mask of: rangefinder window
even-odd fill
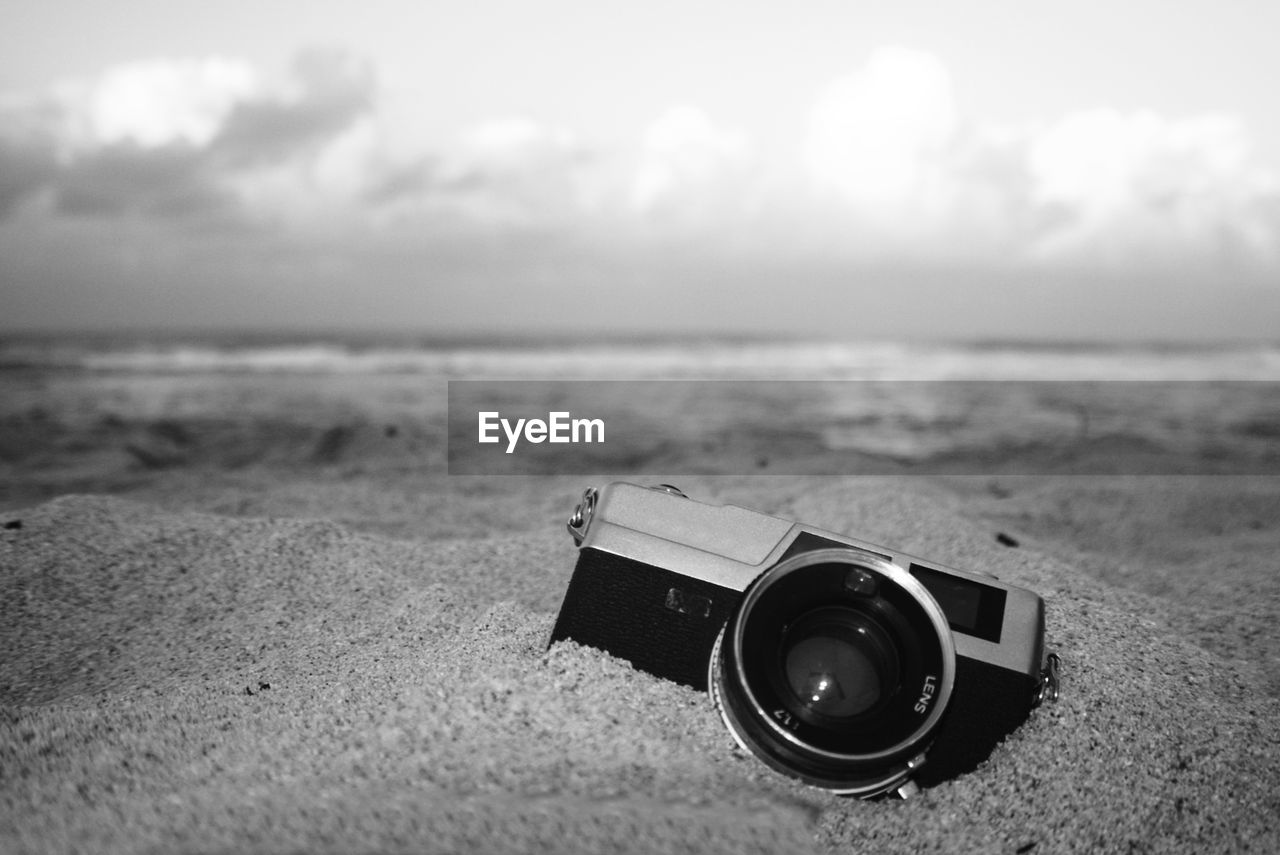
[[[951,574],[947,574],[913,562],[908,571],[919,580],[936,600],[946,616],[952,630],[965,633],[998,644],[1001,639],[1007,593],[1002,590]]]

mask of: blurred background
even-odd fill
[[[1004,0],[951,4],[750,3],[426,2],[193,2],[51,0],[15,11],[0,34],[0,455],[10,504],[75,490],[127,491],[141,484],[198,492],[178,472],[241,479],[233,508],[257,508],[263,483],[334,466],[378,477],[433,477],[443,472],[448,378],[1193,381],[1127,390],[1121,439],[1107,433],[1102,472],[1148,472],[1154,455],[1160,472],[1247,472],[1274,465],[1280,364],[1280,117],[1267,83],[1280,75],[1269,35],[1280,30],[1280,7],[1260,2],[1086,3],[1032,9]],[[861,472],[854,451],[891,462],[964,458],[958,471],[1027,471],[1002,425],[1016,414],[1079,436],[1088,431],[1065,387],[996,401],[987,387],[894,386],[890,395],[835,394],[809,410],[804,472]],[[728,473],[774,458],[790,407],[728,391],[716,441],[627,455],[625,471],[664,467]],[[1264,381],[1223,396],[1193,387],[1222,380]],[[652,423],[675,425],[688,408],[647,408]]]
[[[361,2],[130,0],[107,4],[52,0],[11,9],[0,37],[0,331],[342,332],[520,336],[702,333],[841,339],[1232,342],[1272,339],[1280,325],[1280,124],[1269,82],[1280,77],[1270,35],[1280,30],[1280,9],[1268,2],[1084,2],[1031,8],[1008,0],[945,4],[594,2]]]

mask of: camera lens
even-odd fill
[[[867,796],[892,789],[907,777],[914,762],[933,739],[950,695],[955,669],[953,639],[940,608],[922,585],[903,569],[883,559],[851,549],[826,549],[798,554],[765,571],[748,589],[737,611],[725,627],[713,653],[709,683],[721,715],[740,744],[778,770],[815,785],[843,793]]]
[[[782,648],[782,668],[794,702],[814,716],[834,720],[856,716],[875,706],[898,681],[898,667],[896,651],[880,629],[855,610],[843,608],[821,608],[808,613],[787,631]]]

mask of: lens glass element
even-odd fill
[[[823,608],[810,613],[796,622],[787,634],[783,647],[782,665],[787,684],[802,708],[824,718],[843,719],[859,715],[875,706],[887,693],[896,689],[898,677],[897,655],[886,637],[866,616],[846,608]]]

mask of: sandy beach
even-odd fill
[[[1276,851],[1280,846],[1280,643],[1277,639],[1280,477],[1236,475],[779,476],[652,473],[644,482],[674,481],[692,497],[754,508],[995,575],[1041,593],[1047,604],[1048,645],[1064,658],[1061,699],[1040,708],[975,771],[904,801],[842,799],[780,777],[735,746],[707,698],[584,646],[546,643],[576,555],[562,524],[582,488],[612,475],[487,477],[444,474],[442,389],[409,377],[93,375],[6,372],[0,465],[0,850],[7,852],[1162,852]]]

